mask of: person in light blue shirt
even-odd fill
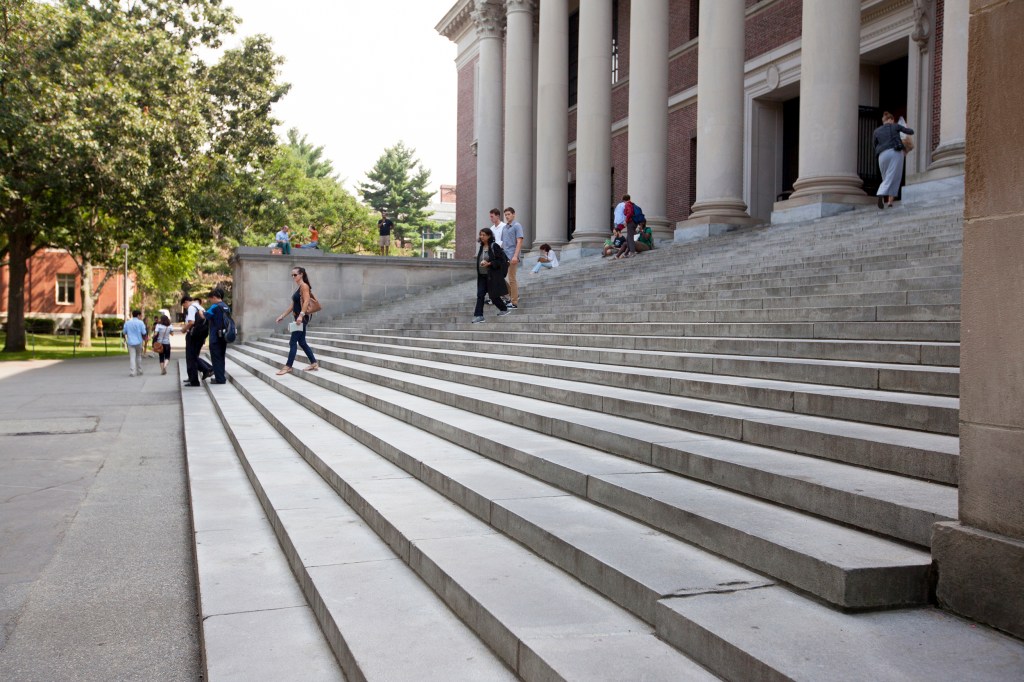
[[[143,345],[148,336],[148,331],[145,324],[141,318],[141,310],[133,310],[131,319],[125,323],[123,330],[125,340],[128,350],[130,366],[130,376],[142,375],[142,353]]]
[[[291,250],[290,235],[290,228],[287,226],[283,226],[278,232],[275,237],[277,245],[281,250],[283,255],[289,255]]]

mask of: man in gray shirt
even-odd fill
[[[507,277],[509,292],[511,301],[509,307],[518,308],[519,299],[517,281],[517,273],[522,245],[524,238],[524,231],[522,225],[515,220],[515,210],[511,207],[505,207],[504,214],[506,226],[502,232],[501,245],[510,261]]]

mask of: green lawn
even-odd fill
[[[104,349],[104,338],[93,338],[93,347],[89,349],[75,348],[74,344],[78,339],[74,336],[60,336],[36,334],[27,334],[26,339],[26,351],[15,353],[0,352],[0,361],[5,361],[39,359],[68,359],[84,357],[100,357],[107,355],[127,354],[125,350],[121,345],[120,337],[106,338],[106,349]],[[6,333],[0,333],[0,349],[6,341]]]

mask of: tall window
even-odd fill
[[[73,274],[58,274],[56,281],[56,303],[70,305],[75,303],[76,276]]]
[[[700,0],[690,0],[689,15],[689,36],[690,40],[698,37],[699,27],[699,13]]]
[[[619,5],[618,0],[613,0],[612,9],[612,70],[611,81],[613,85],[619,81],[619,11],[618,13]]]
[[[568,38],[568,65],[569,69],[568,78],[568,106],[571,107],[577,104],[578,98],[579,35],[579,12],[577,11],[569,15]]]

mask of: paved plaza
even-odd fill
[[[3,680],[197,680],[201,669],[177,373],[161,376],[155,360],[147,359],[145,376],[130,379],[125,357],[0,363],[0,669]]]

